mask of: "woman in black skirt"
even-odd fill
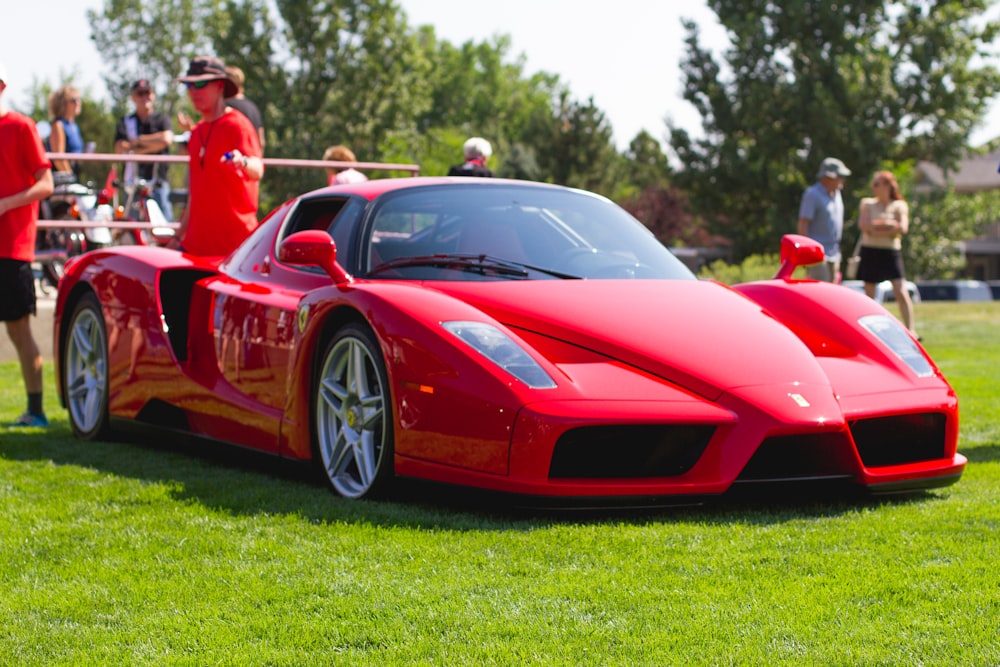
[[[896,178],[890,171],[878,171],[872,180],[872,188],[875,196],[861,201],[858,227],[862,233],[859,264],[857,278],[863,281],[866,294],[874,298],[877,284],[886,280],[891,281],[896,301],[899,307],[902,322],[915,335],[913,311],[913,305],[905,285],[901,238],[908,230],[908,206],[901,196]]]

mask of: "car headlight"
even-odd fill
[[[871,333],[902,360],[920,377],[932,376],[934,371],[931,365],[914,340],[898,321],[887,315],[869,315],[859,319],[859,324]]]
[[[555,382],[536,361],[508,336],[494,326],[487,323],[470,321],[451,321],[441,323],[445,329],[462,340],[495,364],[528,386],[535,389],[548,389],[557,387]]]

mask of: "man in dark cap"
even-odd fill
[[[131,87],[131,98],[135,108],[135,112],[122,118],[116,126],[114,148],[116,153],[127,154],[169,154],[173,141],[172,125],[169,116],[154,110],[155,94],[149,81],[144,78],[134,82]],[[125,168],[124,181],[129,186],[138,178],[149,182],[156,181],[151,194],[167,220],[173,220],[167,163],[154,164],[150,163],[135,164],[130,162]]]
[[[187,144],[189,155],[189,197],[188,204],[180,220],[180,227],[171,245],[193,254],[207,256],[228,256],[257,226],[259,184],[264,168],[258,135],[250,121],[242,114],[226,106],[226,98],[236,95],[236,84],[228,77],[223,61],[213,57],[198,57],[192,60],[186,74],[176,80],[186,85],[191,103],[202,118],[191,130]]]
[[[824,262],[808,267],[808,274],[812,278],[829,282],[837,281],[841,262],[840,245],[844,221],[844,208],[841,192],[844,185],[844,179],[852,173],[841,160],[829,156],[821,164],[817,174],[817,182],[805,191],[801,200],[798,221],[798,233],[816,240],[823,245],[825,253]]]

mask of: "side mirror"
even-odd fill
[[[789,280],[797,267],[813,265],[821,262],[826,258],[822,245],[818,242],[808,237],[796,234],[789,234],[782,237],[780,252],[781,266],[774,279]]]
[[[278,259],[282,262],[295,265],[318,265],[333,278],[335,284],[343,284],[351,282],[352,278],[336,261],[336,244],[325,230],[306,230],[294,233],[281,242],[278,249]]]

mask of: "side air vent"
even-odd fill
[[[569,430],[556,443],[550,470],[550,478],[579,478],[592,479],[669,477],[681,475],[691,469],[704,452],[715,430],[715,426],[697,425],[624,425],[586,427]]]
[[[920,413],[858,420],[849,425],[860,456],[866,467],[877,467],[911,463],[944,458],[946,437],[946,415],[939,413]]]
[[[189,314],[194,283],[203,278],[212,274],[206,271],[188,270],[171,270],[160,273],[158,289],[161,305],[170,343],[176,358],[182,362],[187,361],[188,351],[187,345]]]

